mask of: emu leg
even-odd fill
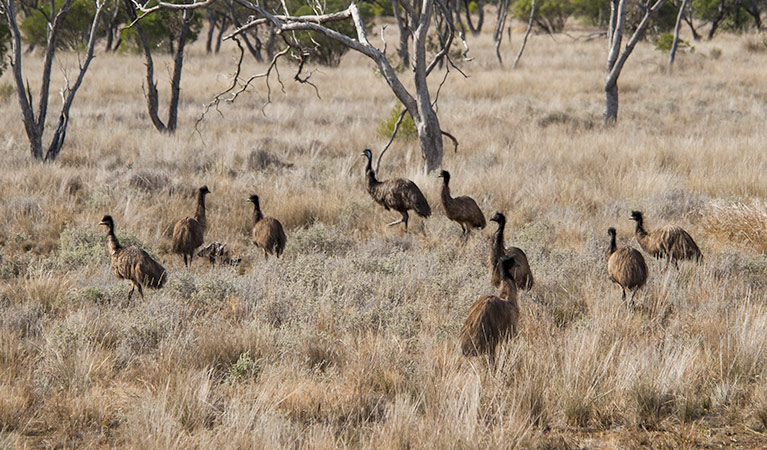
[[[626,292],[624,287],[622,286],[621,285],[622,291],[622,300],[625,301],[626,297]]]
[[[144,296],[143,291],[141,284],[137,284],[138,290],[141,297],[142,301],[144,300]]]
[[[130,301],[132,296],[135,289],[135,284],[133,284],[131,290],[129,291],[128,298],[129,303]]]
[[[185,254],[183,255],[185,267],[188,267],[187,255]]]
[[[268,260],[268,254],[265,248],[264,247],[263,251],[265,258],[265,260]]]
[[[636,294],[639,288],[635,288],[631,296],[629,303],[631,308],[633,308],[635,306],[634,297]]]

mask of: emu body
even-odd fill
[[[375,171],[372,168],[372,152],[367,148],[362,154],[367,157],[366,171],[367,189],[372,198],[387,210],[394,210],[400,213],[402,218],[387,225],[393,226],[403,222],[406,232],[409,218],[408,210],[414,210],[421,218],[428,218],[431,214],[431,209],[425,197],[415,183],[409,180],[402,178],[380,181],[376,177]]]
[[[272,217],[264,217],[260,207],[259,197],[255,194],[250,196],[249,201],[254,204],[254,210],[253,215],[254,225],[252,229],[252,235],[254,244],[263,251],[266,260],[271,253],[279,258],[283,252],[286,244],[286,235],[280,222],[276,219]]]
[[[633,211],[629,219],[636,222],[635,235],[640,246],[644,251],[657,259],[666,259],[666,267],[672,262],[678,269],[678,260],[690,260],[700,263],[703,261],[703,255],[695,242],[688,232],[677,226],[666,226],[650,232],[646,231],[643,226],[643,214],[639,211]]]
[[[494,364],[496,349],[499,344],[507,340],[516,334],[519,315],[519,309],[517,301],[517,289],[513,274],[513,269],[516,265],[515,256],[503,257],[499,265],[499,271],[501,275],[501,287],[497,296],[484,296],[478,299],[471,307],[460,334],[460,342],[462,353],[466,356],[474,356],[482,354],[487,354],[491,363]]]
[[[612,227],[607,230],[610,237],[610,243],[606,254],[606,258],[608,274],[611,280],[622,288],[622,298],[625,302],[626,296],[626,290],[632,291],[630,302],[632,304],[636,292],[645,285],[648,275],[648,269],[644,259],[640,252],[632,247],[626,246],[617,248],[616,239],[616,230]]]
[[[513,256],[516,262],[512,274],[517,287],[524,290],[529,290],[533,287],[534,279],[525,253],[517,247],[506,248],[504,244],[504,235],[506,219],[504,214],[497,212],[490,220],[496,222],[498,226],[492,241],[487,263],[490,270],[491,282],[493,286],[499,287],[501,284],[501,276],[497,265],[504,256]]]
[[[486,225],[485,217],[475,201],[470,197],[466,196],[452,197],[450,192],[449,183],[451,177],[448,171],[443,170],[438,177],[443,177],[443,184],[441,192],[441,199],[447,217],[461,226],[463,236],[467,238],[473,228],[483,229]]]
[[[199,188],[197,196],[197,204],[194,216],[181,219],[175,224],[172,239],[172,252],[183,256],[185,267],[191,265],[195,250],[203,244],[206,225],[205,197],[209,192],[207,185]]]
[[[142,287],[158,289],[163,286],[167,278],[167,273],[164,267],[157,262],[144,250],[134,246],[122,247],[116,237],[114,231],[114,223],[111,216],[105,215],[99,224],[106,226],[112,266],[114,272],[117,278],[128,280],[133,284],[128,296],[129,302],[136,287],[143,301],[144,298]]]

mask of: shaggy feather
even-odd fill
[[[186,217],[180,220],[175,224],[172,239],[172,252],[183,256],[185,266],[191,265],[193,257],[197,248],[203,244],[204,240],[204,234],[206,227],[205,200],[205,195],[210,193],[206,185],[198,189],[197,205],[194,217]]]
[[[534,284],[534,279],[525,253],[517,247],[512,247],[506,248],[504,245],[504,234],[506,219],[502,213],[498,212],[489,220],[498,222],[498,228],[491,243],[491,247],[487,262],[490,272],[492,286],[500,287],[501,281],[501,277],[498,268],[498,262],[505,256],[514,256],[516,264],[513,270],[513,277],[519,289],[530,290]]]
[[[485,217],[475,201],[471,198],[467,196],[451,197],[449,185],[450,177],[450,173],[443,170],[439,176],[443,178],[443,184],[441,194],[441,200],[447,216],[450,220],[457,222],[462,227],[462,235],[470,232],[472,228],[476,228],[483,229],[486,225]]]
[[[484,296],[477,300],[471,307],[460,334],[460,343],[463,354],[469,356],[487,354],[493,364],[497,345],[512,337],[516,333],[519,314],[519,309],[517,301],[517,290],[512,270],[516,264],[514,256],[502,259],[499,265],[502,279],[502,286],[497,296]]]
[[[108,230],[108,240],[110,248],[111,261],[113,270],[118,279],[130,280],[133,286],[128,296],[129,301],[136,287],[142,299],[144,298],[142,286],[158,289],[163,286],[167,278],[167,273],[164,267],[157,262],[144,250],[134,246],[122,247],[114,234],[114,223],[112,217],[107,214],[99,224],[107,226]]]
[[[607,252],[607,268],[610,279],[621,286],[623,292],[622,297],[625,301],[626,293],[626,289],[632,291],[631,302],[637,291],[645,285],[648,275],[648,270],[644,258],[638,250],[628,246],[617,248],[615,228],[609,228],[608,233],[611,238],[610,245]]]
[[[650,232],[645,231],[643,224],[643,214],[639,211],[633,211],[630,219],[636,221],[636,226],[635,235],[642,249],[652,256],[658,259],[664,258],[669,262],[673,262],[676,267],[678,260],[692,260],[699,263],[703,262],[703,255],[694,240],[686,231],[679,227],[669,225]]]
[[[255,245],[263,250],[265,258],[268,259],[268,254],[273,254],[280,257],[286,245],[286,236],[280,222],[276,219],[272,217],[264,217],[260,208],[260,204],[258,196],[254,194],[249,199],[254,205],[254,225],[252,231],[253,241]]]
[[[420,217],[427,218],[431,215],[431,209],[425,197],[415,183],[409,180],[400,178],[383,181],[377,180],[375,172],[372,168],[372,154],[368,148],[363,153],[367,158],[366,172],[367,186],[367,190],[373,199],[387,210],[394,210],[400,212],[403,220],[389,224],[392,225],[402,222],[405,224],[405,230],[407,230],[409,216],[407,210],[414,210]]]
[[[208,258],[211,265],[219,264],[232,265],[236,265],[241,262],[241,258],[235,258],[231,253],[225,244],[218,242],[213,242],[203,248],[197,253],[197,257]]]

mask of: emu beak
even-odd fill
[[[108,225],[107,222],[101,221],[97,224],[102,225]]]

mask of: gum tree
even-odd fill
[[[66,79],[65,85],[61,90],[62,104],[57,125],[48,145],[44,146],[43,142],[49,99],[51,74],[59,37],[64,29],[64,22],[73,4],[73,0],[65,0],[57,10],[53,1],[47,16],[46,39],[38,105],[35,111],[32,93],[23,71],[21,34],[17,20],[16,0],[0,0],[0,4],[10,35],[11,50],[10,55],[10,68],[22,114],[22,119],[30,146],[31,156],[37,160],[51,161],[56,159],[64,144],[69,118],[69,113],[77,92],[82,83],[93,57],[98,25],[104,6],[104,1],[96,1],[96,7],[89,33],[84,57],[80,62],[78,75],[72,84]]]
[[[283,4],[283,13],[270,12],[258,4],[243,0],[236,0],[238,4],[253,12],[250,20],[225,39],[235,39],[240,49],[240,63],[244,52],[238,40],[239,35],[257,26],[271,24],[286,45],[285,49],[275,55],[265,73],[255,76],[244,82],[239,79],[240,64],[238,63],[234,81],[229,89],[218,95],[214,101],[216,105],[227,94],[234,96],[224,101],[233,101],[236,96],[245,90],[253,79],[263,77],[269,80],[279,59],[289,54],[289,50],[294,49],[300,56],[306,53],[291,32],[306,31],[318,33],[366,56],[374,62],[395,96],[404,106],[415,122],[426,171],[435,170],[441,166],[443,155],[443,135],[448,136],[457,145],[453,137],[442,131],[434,105],[438,92],[433,99],[429,89],[428,79],[440,63],[447,62],[447,71],[452,67],[459,70],[452,62],[448,53],[456,33],[452,12],[443,0],[398,0],[398,5],[408,17],[405,31],[412,35],[411,70],[401,75],[397,73],[386,55],[386,41],[382,31],[383,48],[379,49],[369,41],[366,27],[356,4],[352,3],[344,10],[327,13],[319,11],[311,15],[291,16]],[[142,15],[137,20],[160,9],[189,10],[209,7],[219,0],[206,0],[189,4],[178,4],[159,2],[156,6],[141,9]],[[331,28],[328,24],[349,20],[354,26],[356,36],[348,36]],[[427,56],[427,35],[434,25],[437,34],[438,49],[432,57]],[[305,61],[301,58],[295,80],[309,83],[308,77],[300,75]],[[406,88],[401,76],[412,76],[413,89]],[[464,41],[464,58],[468,48]]]

